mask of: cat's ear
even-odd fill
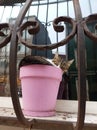
[[[53,59],[51,60],[55,60],[59,59],[59,56],[58,52],[56,52]]]
[[[62,69],[63,73],[66,73],[73,62],[74,60],[73,58],[72,60],[66,61],[61,62],[60,67]]]
[[[74,59],[67,61],[68,69],[74,61]]]
[[[53,63],[58,66],[60,63],[62,59],[61,58],[56,51],[54,58],[52,60]]]

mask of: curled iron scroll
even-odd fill
[[[53,26],[55,30],[55,31],[60,32],[64,31],[64,27],[62,25],[58,25],[58,23],[62,22],[66,23],[64,22],[71,24],[72,28],[72,30],[70,34],[63,40],[57,43],[55,43],[47,45],[37,45],[32,43],[28,43],[27,41],[22,38],[22,32],[26,29],[32,25],[34,27],[31,29],[27,31],[31,34],[36,34],[39,30],[39,23],[36,21],[37,22],[33,21],[32,22],[30,21],[31,22],[28,21],[22,25],[21,26],[18,31],[18,37],[20,42],[29,48],[33,49],[31,48],[42,49],[40,50],[45,49],[53,49],[66,44],[66,42],[67,44],[69,40],[72,39],[76,32],[76,22],[71,18],[63,16],[64,17],[59,17],[54,20],[53,22]]]
[[[19,34],[18,34],[19,38],[22,35],[22,31],[27,28],[27,27],[32,26],[33,28],[31,28],[31,27],[28,29],[29,34],[35,34],[38,33],[39,30],[40,28],[39,28],[39,23],[37,21],[27,21],[27,22],[25,22],[24,24],[21,25],[20,29],[19,29],[20,31],[19,31]],[[20,34],[20,36],[19,35]],[[34,26],[34,27],[33,27]]]
[[[7,42],[8,44],[11,38],[11,26],[7,23],[1,23],[0,26],[0,37],[4,39],[2,40],[0,40],[0,48],[5,47],[3,46],[7,45]],[[8,34],[5,34],[4,31],[5,29],[6,31],[6,29],[10,31]]]
[[[83,22],[83,27],[86,35],[91,39],[97,41],[97,34],[91,32],[88,27],[87,24],[88,23],[94,21],[96,21],[97,22],[97,14],[95,14],[88,16]],[[97,24],[95,26],[95,30],[97,30]]]

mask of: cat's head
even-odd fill
[[[67,61],[66,61],[57,54],[59,53],[56,53],[53,59],[52,60],[52,61],[55,65],[60,67],[62,69],[63,73],[66,73],[71,65],[73,63],[74,59]]]

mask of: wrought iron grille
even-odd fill
[[[0,29],[0,37],[1,35],[0,47],[2,51],[3,49],[4,55],[1,50],[1,65],[3,62],[4,64],[3,69],[1,67],[1,71],[4,69],[4,71],[0,73],[6,75],[6,72],[7,73],[11,74],[9,75],[10,83],[11,95],[15,111],[18,119],[22,124],[30,126],[35,122],[31,121],[28,121],[24,116],[21,109],[18,97],[17,90],[17,66],[18,60],[16,59],[20,58],[28,53],[32,54],[31,53],[31,50],[35,49],[35,55],[37,54],[37,50],[41,51],[41,50],[45,51],[45,56],[48,57],[47,51],[52,49],[52,52],[56,51],[61,52],[59,51],[63,49],[66,56],[66,52],[68,54],[66,58],[71,58],[69,57],[68,48],[68,44],[72,45],[71,44],[70,41],[74,38],[76,45],[76,57],[77,65],[76,63],[78,78],[78,89],[77,87],[78,93],[78,99],[79,103],[78,108],[78,118],[76,128],[76,130],[82,130],[84,123],[85,114],[86,94],[86,61],[85,36],[89,37],[92,41],[97,42],[97,36],[96,34],[97,26],[95,23],[94,30],[96,32],[91,32],[86,24],[97,21],[97,14],[90,14],[96,12],[97,12],[97,9],[96,11],[92,9],[93,4],[92,4],[91,0],[88,1],[89,12],[85,15],[83,11],[84,9],[81,5],[81,0],[66,1],[60,0],[52,0],[54,1],[47,0],[37,1],[27,0],[25,3],[25,0],[20,2],[19,0],[18,1],[14,1],[10,0],[11,1],[0,1],[0,3],[2,10],[1,20]],[[37,35],[39,24],[34,20],[38,18],[41,21],[48,31],[52,30],[50,38],[52,37],[52,40],[51,38],[51,43],[47,44],[47,35],[48,33],[46,31],[46,38],[45,36],[46,41],[43,46],[40,44],[38,45],[35,39],[35,45],[34,43],[33,45],[31,41],[35,34]],[[6,21],[3,21],[5,17],[4,13],[9,6],[11,6],[7,23],[3,23]],[[32,36],[29,40],[29,33],[27,33],[27,29],[31,26],[34,27],[29,30],[29,31]],[[24,50],[20,50],[21,46],[22,43],[22,45]],[[15,9],[14,17],[11,17]],[[9,71],[7,67],[7,66],[10,62],[9,67]],[[43,13],[46,17],[41,17]],[[18,57],[18,53],[17,50],[18,50],[20,54]],[[15,7],[18,7],[17,12]],[[30,17],[31,18],[31,22],[29,22]],[[10,50],[6,50],[9,48],[10,45]],[[24,37],[21,37],[23,33]],[[6,80],[6,77],[2,79]],[[53,34],[54,38],[52,36],[52,32]],[[62,33],[62,36],[59,35]],[[34,9],[36,10],[34,13]],[[63,46],[66,45],[66,47]],[[5,6],[8,5],[7,7]],[[53,9],[52,7],[53,4]],[[72,7],[72,12],[71,10]],[[83,17],[84,14],[84,19]],[[63,30],[65,29],[66,31]],[[61,49],[59,48],[62,47]]]

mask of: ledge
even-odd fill
[[[56,115],[51,117],[29,117],[35,121],[33,128],[47,129],[48,130],[51,128],[54,129],[56,128],[56,130],[60,128],[60,130],[63,130],[64,128],[72,130],[76,123],[77,119],[77,111],[78,103],[77,101],[63,100],[57,100],[56,107]],[[14,112],[12,102],[10,97],[0,97],[0,125],[14,126],[23,127],[22,124],[20,124],[16,117],[16,116]],[[97,130],[97,102],[86,102],[86,108],[85,125],[85,130],[86,130],[86,127],[90,129]],[[21,100],[23,99],[20,99],[21,105],[22,107],[22,103]]]

